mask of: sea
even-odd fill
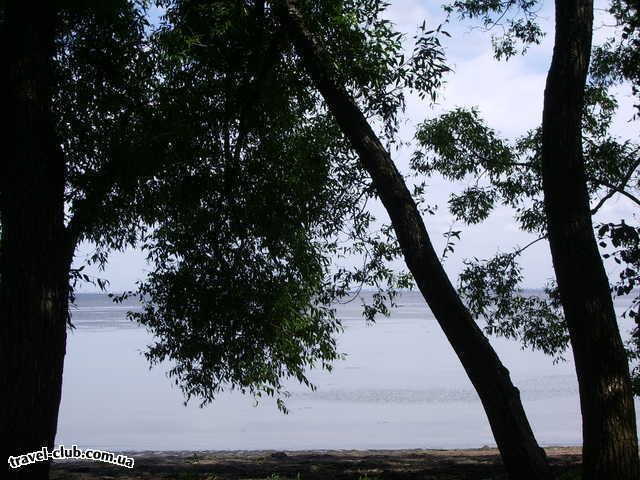
[[[274,399],[262,398],[258,404],[254,398],[235,391],[223,393],[212,403],[202,407],[196,398],[185,405],[183,393],[166,374],[169,363],[151,368],[142,353],[154,338],[145,328],[127,319],[127,312],[142,308],[134,299],[118,305],[102,294],[78,294],[71,312],[75,328],[69,332],[63,379],[63,390],[56,443],[117,451],[392,449],[425,449],[476,448],[496,445],[478,397],[451,347],[419,292],[405,292],[388,318],[380,318],[373,324],[364,321],[360,302],[356,301],[337,307],[344,329],[337,342],[344,359],[336,361],[332,371],[312,370],[309,377],[318,388],[314,391],[293,381],[288,382],[287,415],[278,410]],[[521,349],[519,343],[501,338],[489,339],[521,392],[522,401],[538,442],[544,446],[573,446],[581,444],[581,423],[577,383],[570,350],[565,361],[557,363],[542,353]],[[616,308],[620,314],[629,306],[630,298],[617,299]],[[628,339],[631,321],[621,320],[622,335]]]

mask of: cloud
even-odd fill
[[[505,136],[515,137],[539,125],[542,117],[543,94],[546,75],[544,72],[531,72],[526,67],[526,57],[520,57],[509,62],[497,62],[489,52],[485,53],[475,58],[459,62],[449,79],[443,95],[443,102],[436,112],[440,113],[456,106],[477,106],[486,122]]]

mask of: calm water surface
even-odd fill
[[[197,400],[184,407],[182,393],[165,375],[166,368],[150,368],[141,353],[151,339],[147,331],[126,320],[126,311],[139,308],[135,303],[115,305],[105,295],[79,294],[72,318],[77,329],[69,333],[57,443],[113,450],[200,450],[455,448],[496,445],[478,398],[451,347],[419,294],[407,292],[390,318],[380,320],[374,325],[367,325],[360,315],[360,307],[355,301],[338,309],[346,330],[339,339],[339,349],[348,355],[346,360],[337,362],[332,373],[317,371],[311,375],[319,390],[312,392],[294,383],[290,384],[289,415],[283,415],[268,398],[256,407],[253,398],[227,392],[206,408],[199,408]],[[541,353],[522,351],[516,343],[500,339],[490,339],[521,392],[527,413],[539,442],[544,445],[577,445],[581,443],[578,395],[572,360],[556,365]],[[626,306],[623,299],[616,304],[620,311]]]

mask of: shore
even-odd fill
[[[485,447],[478,449],[449,450],[333,450],[295,451],[241,451],[119,452],[135,458],[135,465],[133,470],[98,462],[80,461],[67,461],[57,462],[52,465],[51,480],[68,479],[79,480],[112,479],[126,480],[133,479],[158,480],[163,479],[196,480],[233,480],[237,479],[268,480],[319,480],[323,479],[360,480],[414,479],[431,480],[492,480],[507,479],[497,449]],[[550,447],[545,449],[552,467],[560,480],[577,480],[581,457],[581,449],[577,447]]]

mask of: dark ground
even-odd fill
[[[368,451],[300,451],[285,452],[263,451],[213,452],[122,452],[135,458],[134,469],[128,469],[103,463],[84,461],[67,461],[55,463],[52,467],[51,479],[91,480],[98,479],[130,480],[134,479],[225,480],[237,479],[282,480],[298,479],[303,480],[337,479],[344,480],[497,480],[506,478],[497,449],[486,448],[467,450],[390,450]],[[580,448],[570,447],[552,447],[546,449],[550,461],[560,480],[578,479],[580,460]]]

